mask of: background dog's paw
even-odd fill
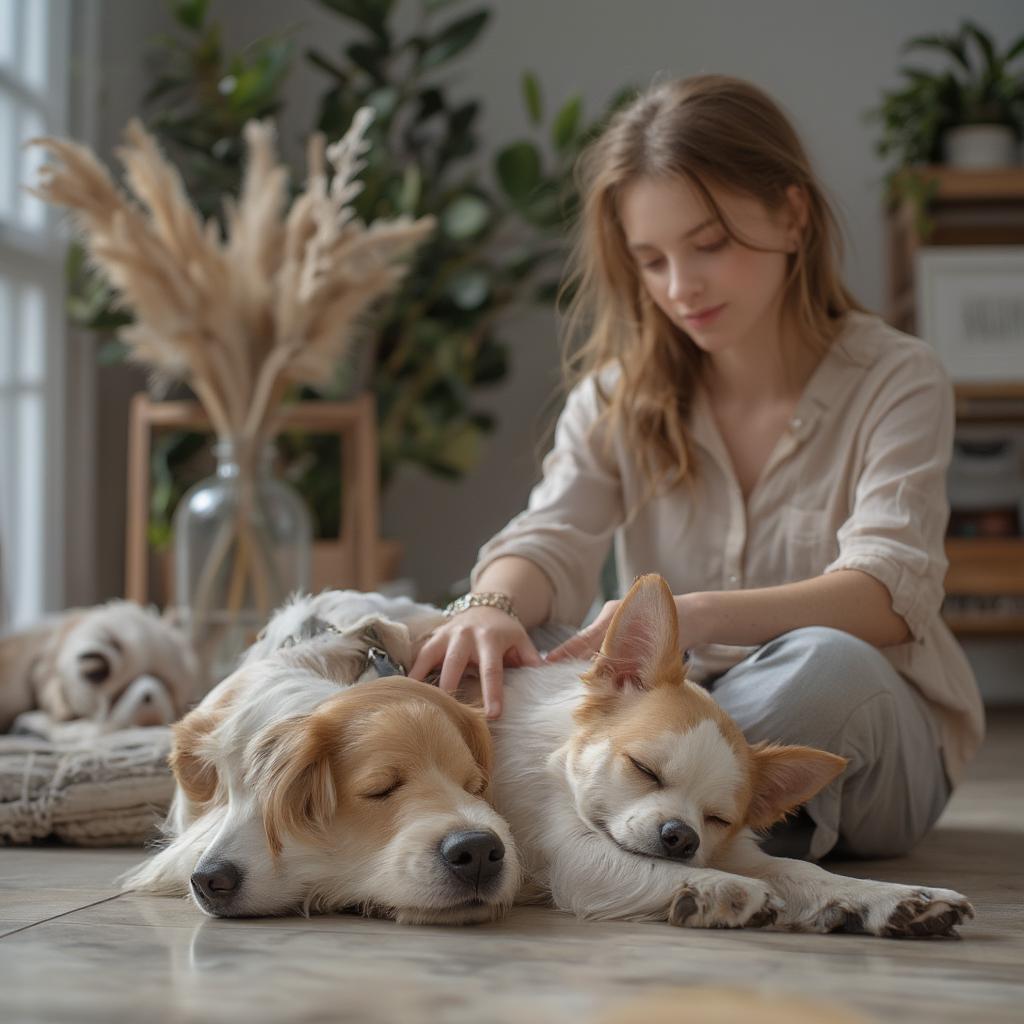
[[[958,937],[955,927],[965,920],[975,917],[973,907],[965,897],[955,891],[943,889],[919,888],[909,891],[892,910],[877,934],[895,938],[907,938],[941,936]]]
[[[670,905],[668,919],[669,923],[677,927],[712,928],[764,927],[774,923],[783,906],[782,901],[768,888],[757,880],[733,879],[686,883],[678,889]]]

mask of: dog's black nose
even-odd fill
[[[500,838],[492,830],[450,832],[442,841],[440,847],[441,857],[452,874],[462,882],[478,887],[498,875],[502,871],[505,848]]]
[[[700,837],[693,828],[677,819],[673,819],[662,823],[660,830],[660,840],[665,856],[675,859],[689,859],[695,854],[700,844]]]
[[[231,902],[241,885],[241,873],[235,864],[224,861],[214,863],[195,871],[191,876],[191,884],[198,898],[212,909],[224,906]]]

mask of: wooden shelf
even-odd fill
[[[1024,167],[977,170],[954,168],[939,166],[925,166],[904,171],[907,176],[922,178],[937,183],[935,200],[950,202],[991,202],[1024,201]]]
[[[945,584],[946,594],[985,596],[990,595],[1024,595],[1024,538],[997,539],[993,538],[947,538],[946,552],[949,563]]]
[[[946,623],[955,635],[962,636],[1000,636],[1024,634],[1024,616],[976,615],[957,614],[944,615]]]

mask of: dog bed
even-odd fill
[[[170,727],[160,726],[104,731],[91,722],[54,723],[38,711],[19,718],[17,734],[0,735],[0,843],[10,845],[52,839],[79,846],[134,846],[153,838],[174,794],[174,780],[167,763],[170,746]]]

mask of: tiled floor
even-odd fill
[[[954,1021],[963,1024],[1024,1020],[1024,714],[993,714],[990,740],[932,836],[910,858],[847,866],[850,873],[959,888],[973,900],[979,916],[962,929],[963,940],[891,941],[842,935],[804,936],[751,931],[703,932],[673,929],[663,924],[585,924],[551,911],[523,907],[495,926],[459,929],[417,928],[345,916],[213,922],[184,901],[116,895],[111,879],[139,859],[139,850],[0,849],[0,1020],[6,1022],[217,1021],[392,1021],[513,1022],[598,1021],[607,1010],[650,991],[700,983],[803,995],[851,1008],[879,1021]],[[699,1024],[680,991],[678,1020]]]

